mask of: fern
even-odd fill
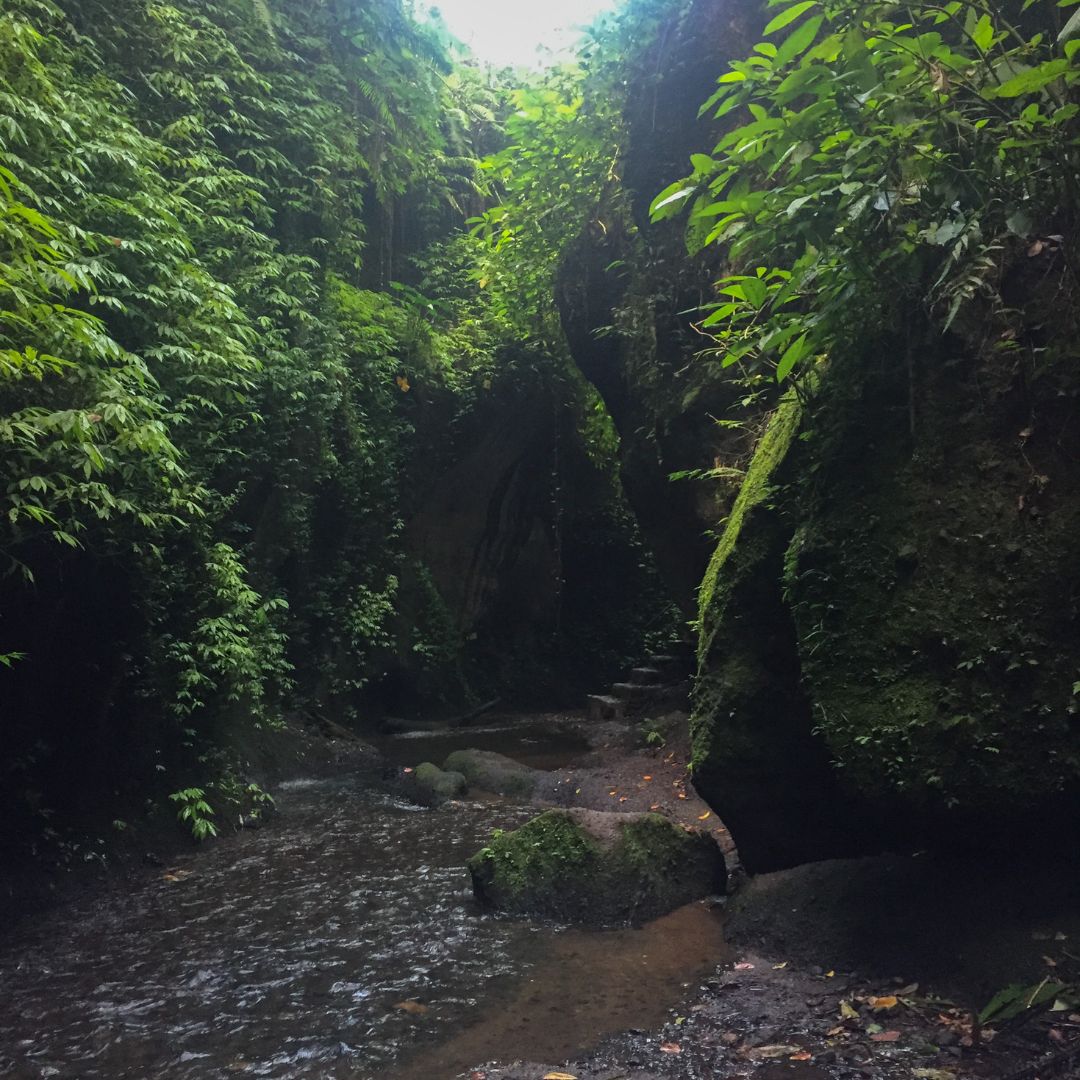
[[[386,98],[373,84],[364,78],[357,75],[355,81],[358,89],[374,108],[378,117],[392,133],[397,131],[397,125]]]
[[[276,33],[274,27],[271,13],[266,0],[252,0],[254,11],[257,18],[263,25],[270,36],[276,40]]]

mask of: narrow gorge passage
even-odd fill
[[[1080,1080],[1080,12],[1077,0],[170,0],[0,0],[0,1077],[52,1080]]]

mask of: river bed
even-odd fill
[[[495,1057],[559,1061],[613,1031],[659,1024],[692,984],[725,959],[719,916],[695,904],[641,929],[590,931],[491,916],[476,908],[463,864],[496,828],[514,828],[536,810],[504,803],[459,803],[428,811],[347,778],[287,783],[279,792],[280,813],[262,830],[238,834],[206,849],[139,890],[55,910],[6,946],[0,962],[0,1074],[18,1078],[203,1078],[233,1076],[370,1080],[392,1071],[397,1080],[447,1080],[472,1063]]]

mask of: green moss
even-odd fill
[[[416,785],[425,791],[440,798],[454,798],[465,793],[467,786],[466,777],[459,772],[453,771],[444,771],[431,762],[423,762],[414,769],[413,777]]]
[[[600,854],[600,848],[568,814],[558,811],[548,811],[511,833],[500,832],[493,836],[492,843],[469,860],[468,866],[474,873],[486,868],[491,876],[491,883],[511,908],[527,893],[546,893],[559,887],[567,877],[586,873],[595,866]]]
[[[417,781],[422,784],[427,785],[435,782],[442,773],[438,766],[430,762],[423,762],[414,768],[414,776]]]
[[[925,812],[956,807],[984,815],[1005,816],[1074,784],[1080,769],[1072,689],[1076,676],[1076,538],[1080,533],[1080,500],[1054,447],[1034,442],[1019,453],[1008,404],[1013,375],[1012,358],[985,358],[977,375],[935,360],[919,405],[915,443],[897,401],[906,388],[869,380],[861,394],[827,394],[816,412],[823,436],[809,462],[821,482],[804,492],[800,526],[784,559],[784,586],[796,624],[804,684],[813,701],[815,720],[849,780],[874,798]],[[1045,410],[1070,397],[1045,387]]]
[[[659,815],[635,816],[613,825],[615,835],[599,841],[568,812],[555,810],[544,813],[512,833],[497,833],[490,844],[468,862],[478,897],[496,907],[510,912],[544,914],[572,921],[595,923],[632,921],[654,917],[693,899],[724,888],[723,856],[709,835],[687,832]]]
[[[767,670],[768,640],[775,635],[775,610],[779,595],[774,557],[786,542],[783,525],[769,508],[778,471],[787,458],[801,420],[802,406],[794,391],[789,391],[781,400],[761,438],[699,591],[698,679],[691,728],[693,746],[692,767],[698,772],[708,761],[714,768],[726,763],[747,762],[748,756],[760,756],[761,748],[756,746],[757,734],[743,730],[743,721],[753,723],[754,708],[750,704],[773,691],[784,692],[777,679]]]
[[[658,814],[649,814],[631,822],[622,828],[621,839],[611,853],[616,875],[625,872],[630,876],[645,878],[658,891],[662,889],[674,870],[690,856],[697,842],[691,834],[674,828],[669,820]]]
[[[801,418],[801,404],[793,391],[787,391],[773,414],[756,450],[718,544],[708,567],[699,592],[699,611],[702,629],[698,653],[706,654],[712,642],[720,612],[716,610],[718,603],[722,605],[724,587],[729,576],[728,565],[735,554],[747,520],[751,513],[771,495],[773,475],[787,455]]]
[[[450,753],[443,765],[445,769],[462,773],[470,784],[488,791],[514,798],[527,798],[532,795],[536,784],[536,778],[533,770],[511,759],[493,752],[464,749]]]

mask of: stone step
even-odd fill
[[[622,719],[624,711],[625,703],[619,698],[613,695],[595,694],[587,696],[587,710],[589,719],[595,721]]]
[[[663,654],[650,656],[647,662],[648,666],[657,670],[662,680],[674,682],[686,677],[695,669],[695,661],[693,656],[688,652],[682,655],[675,655]]]
[[[654,667],[641,666],[633,668],[630,672],[628,681],[636,685],[653,685],[658,684],[661,680],[661,674],[660,670]]]
[[[646,714],[655,715],[675,709],[686,709],[691,686],[686,679],[671,683],[644,685],[629,683],[617,683],[612,686],[612,694],[623,703],[623,717],[634,717]]]
[[[621,682],[612,684],[611,693],[617,698],[626,702],[638,702],[651,701],[663,696],[667,693],[669,687],[658,684],[642,684],[631,682]]]

